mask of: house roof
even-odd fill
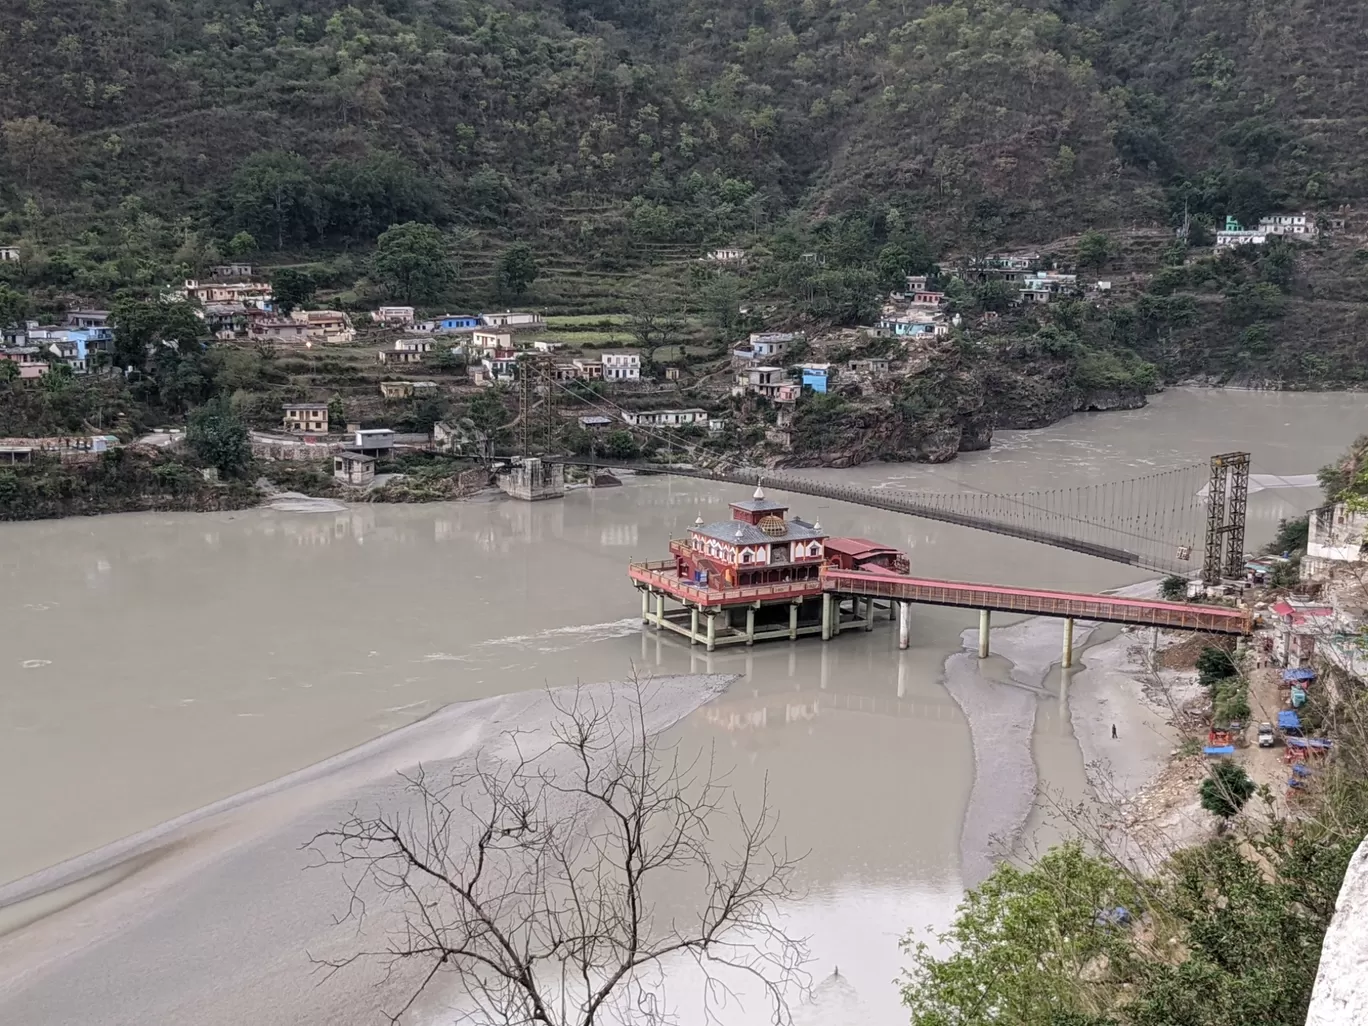
[[[282,404],[282,409],[287,410],[301,410],[322,409],[326,410],[329,404],[326,402],[314,402],[300,403]]]
[[[796,517],[785,522],[786,532],[781,535],[771,535],[755,525],[735,520],[726,520],[691,528],[691,532],[732,544],[742,544],[747,545],[798,540],[820,539],[826,537],[823,532]]]
[[[373,463],[376,461],[376,457],[348,450],[344,450],[338,453],[338,457],[348,462]]]
[[[824,547],[829,552],[834,552],[842,554],[856,560],[861,560],[880,555],[897,555],[901,554],[899,549],[863,538],[855,537],[833,537],[826,539]]]
[[[732,508],[752,512],[783,511],[788,509],[787,505],[765,498],[762,493],[755,498],[728,503]]]

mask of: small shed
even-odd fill
[[[376,458],[359,452],[343,451],[334,456],[334,478],[353,486],[365,486],[374,482]]]

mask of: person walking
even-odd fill
[[[1111,730],[1111,736],[1113,740],[1118,739],[1118,734],[1116,725],[1112,723]]]

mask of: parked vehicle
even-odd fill
[[[1257,740],[1258,748],[1273,747],[1276,743],[1276,735],[1274,727],[1271,723],[1265,722],[1258,725]]]

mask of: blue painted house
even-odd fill
[[[480,319],[473,315],[452,315],[448,314],[436,319],[436,331],[455,331],[480,327]]]
[[[826,393],[831,375],[830,364],[809,364],[800,366],[802,385],[820,393]]]

